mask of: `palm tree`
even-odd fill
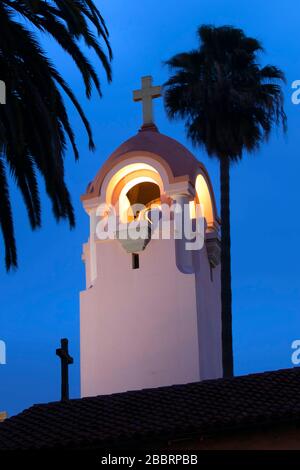
[[[176,55],[166,62],[173,74],[166,83],[164,97],[166,110],[171,119],[179,118],[184,119],[188,138],[197,146],[204,146],[209,156],[218,158],[220,165],[221,204],[221,287],[223,368],[224,377],[233,375],[232,324],[231,259],[230,223],[230,166],[241,159],[244,152],[255,152],[268,137],[273,127],[282,124],[286,129],[286,118],[283,106],[283,96],[281,85],[285,80],[283,72],[273,65],[260,66],[258,54],[263,50],[261,44],[255,39],[246,36],[242,30],[230,26],[216,27],[205,25],[198,29],[199,46],[196,50]]]
[[[32,229],[41,226],[41,210],[37,174],[41,174],[45,181],[46,190],[51,202],[56,219],[67,219],[72,228],[75,222],[73,209],[69,193],[64,180],[64,160],[68,139],[77,160],[79,155],[73,132],[64,103],[64,96],[67,96],[78,112],[87,132],[90,150],[95,149],[90,125],[72,90],[47,56],[37,38],[36,32],[52,37],[65,52],[72,58],[81,74],[85,87],[87,97],[90,98],[93,86],[101,94],[99,75],[83,51],[82,45],[92,50],[104,68],[108,81],[112,80],[110,63],[112,55],[108,39],[108,32],[101,14],[92,0],[1,0],[0,5],[0,79],[6,83],[7,99],[6,104],[0,106],[0,222],[5,248],[6,269],[17,266],[17,254],[12,213],[7,176],[9,170],[23,196]],[[104,47],[99,43],[102,39]]]

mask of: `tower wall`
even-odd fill
[[[205,247],[193,255],[196,272],[192,274],[183,274],[176,266],[175,240],[152,240],[145,250],[140,253],[140,269],[132,269],[131,255],[125,252],[117,240],[110,240],[96,243],[97,280],[81,294],[81,395],[87,396],[190,382],[221,376],[221,334],[219,292],[219,269],[215,268],[214,281],[210,277],[210,268]],[[89,258],[89,245],[85,246],[85,258]]]
[[[193,261],[195,272],[196,298],[197,312],[197,320],[199,344],[199,360],[200,380],[222,377],[223,373],[222,366],[222,335],[221,312],[221,301],[220,264],[212,269],[209,263],[206,246],[201,250],[193,253]]]
[[[89,395],[118,392],[126,390],[160,386],[199,380],[198,337],[196,309],[196,291],[194,275],[185,275],[176,270],[175,257],[175,246],[173,240],[152,240],[145,251],[140,254],[140,269],[132,269],[131,256],[124,251],[117,241],[97,242],[98,277],[93,287],[81,293],[81,374],[82,396]]]

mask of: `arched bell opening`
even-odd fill
[[[120,219],[124,224],[136,220],[148,220],[147,213],[155,208],[160,208],[161,200],[161,195],[160,188],[156,181],[150,177],[142,176],[129,181],[122,189],[119,195],[118,206]]]
[[[190,213],[192,218],[195,218],[197,214],[197,216],[201,216],[206,218],[207,228],[214,227],[215,221],[215,217],[214,202],[207,182],[202,174],[199,174],[196,179],[195,185],[196,193],[195,199],[190,204]],[[196,205],[198,205],[198,209],[196,212]]]
[[[156,169],[147,164],[137,163],[139,164],[131,164],[118,171],[111,179],[108,185],[106,196],[106,200],[107,204],[112,204],[115,208],[121,222],[126,223],[136,220],[148,220],[148,215],[151,207],[160,207],[161,201],[161,196],[163,193],[163,184],[160,175]]]

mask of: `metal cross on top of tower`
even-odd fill
[[[135,102],[142,101],[143,111],[143,126],[153,126],[154,124],[153,104],[152,100],[162,96],[162,90],[161,86],[152,86],[152,76],[146,76],[142,78],[142,86],[140,90],[135,90],[133,93],[133,99]]]

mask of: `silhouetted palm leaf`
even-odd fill
[[[81,46],[82,40],[88,48],[95,52],[104,69],[107,79],[111,81],[111,71],[110,62],[112,55],[108,39],[108,32],[103,18],[92,0],[2,0],[0,4],[0,79],[6,83],[7,93],[7,104],[0,106],[0,185],[1,191],[0,214],[0,223],[5,245],[5,256],[7,269],[17,265],[17,254],[6,172],[8,167],[22,194],[27,209],[31,227],[35,229],[41,225],[41,210],[39,193],[36,174],[40,172],[45,180],[46,190],[52,202],[53,211],[56,219],[67,219],[72,227],[75,223],[73,209],[69,193],[64,180],[64,160],[68,137],[76,159],[79,155],[74,136],[62,95],[68,96],[80,115],[88,135],[90,150],[94,149],[92,133],[89,123],[81,107],[72,91],[46,55],[36,38],[34,29],[52,36],[64,50],[74,61],[81,74],[85,86],[86,96],[90,98],[93,85],[101,96],[101,88],[98,74],[84,53]],[[99,38],[104,41],[105,52],[99,42]],[[95,27],[96,35],[91,31],[91,27]]]

